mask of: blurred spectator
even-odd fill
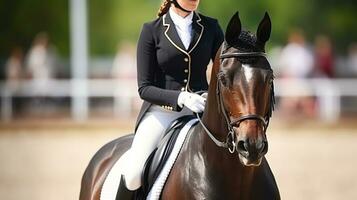
[[[357,74],[357,43],[352,43],[354,44],[351,44],[348,50],[348,59],[347,57],[348,66],[350,70],[354,75],[355,77]]]
[[[116,54],[113,62],[112,71],[112,76],[116,78],[125,79],[136,79],[136,63],[135,50],[135,46],[132,44],[128,42],[123,42],[119,45],[118,46],[118,50]]]
[[[275,73],[278,77],[279,76],[283,74],[283,70],[279,63],[280,61],[280,57],[282,49],[282,46],[274,46],[268,51],[268,55],[270,63],[274,71],[274,75]]]
[[[8,89],[15,90],[18,88],[18,87],[22,77],[23,69],[23,52],[21,48],[19,47],[15,47],[12,51],[10,56],[7,61],[5,65],[6,80],[8,87],[11,87]]]
[[[129,83],[136,85],[137,67],[136,66],[136,47],[132,43],[124,41],[118,45],[118,50],[116,54],[113,62],[112,71],[112,77],[113,77],[122,81],[125,80],[133,80]],[[116,116],[124,116],[128,114],[132,114],[137,113],[139,108],[141,107],[142,101],[137,94],[136,98],[129,99],[125,97],[119,99],[118,104],[115,108],[114,112]],[[124,94],[127,92],[125,91],[121,91],[120,89],[119,93]],[[127,113],[130,109],[133,113]],[[132,87],[128,87],[128,90],[130,90]]]
[[[332,46],[330,39],[326,36],[322,35],[320,35],[316,37],[315,42],[315,67],[314,76],[323,77],[327,77],[331,78],[334,77],[334,68],[333,70],[334,64],[334,60]]]
[[[301,31],[297,30],[291,32],[288,39],[288,44],[282,49],[280,57],[279,64],[282,69],[282,73],[283,77],[301,78],[305,78],[311,75],[313,68],[313,56],[307,47],[305,43],[305,39]]]
[[[49,44],[49,38],[47,34],[41,31],[35,38],[32,46],[28,53],[27,58],[27,68],[29,75],[35,82],[34,88],[36,92],[40,95],[44,95],[45,91],[46,91],[49,80],[53,78],[53,71],[55,68],[56,56],[55,52],[54,47]]]
[[[301,31],[295,29],[289,36],[288,40],[288,44],[282,49],[281,54],[279,60],[279,66],[282,70],[282,77],[289,81],[290,84],[285,84],[281,89],[286,91],[284,93],[294,92],[294,95],[291,97],[282,97],[280,100],[280,111],[287,117],[292,117],[292,112],[297,114],[293,116],[311,117],[315,117],[315,102],[314,97],[312,97],[311,87],[302,80],[312,75],[314,61],[312,52],[308,48],[305,43],[305,39]]]

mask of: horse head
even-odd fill
[[[271,31],[271,23],[269,15],[266,13],[259,25],[255,35],[248,31],[242,30],[240,18],[237,12],[231,19],[227,27],[225,36],[225,40],[221,48],[220,63],[219,69],[217,75],[217,99],[219,108],[227,123],[229,133],[228,138],[231,142],[231,150],[238,152],[240,162],[246,166],[255,166],[260,165],[262,158],[268,151],[268,142],[266,136],[266,132],[272,112],[274,103],[273,78],[273,72],[269,63],[265,55],[265,44],[269,39]]]

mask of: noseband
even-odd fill
[[[236,135],[234,133],[234,127],[238,127],[243,121],[248,120],[255,120],[260,121],[263,125],[264,129],[264,133],[265,133],[269,124],[269,116],[264,117],[260,115],[256,114],[247,114],[243,115],[238,118],[231,121],[224,106],[223,102],[223,98],[221,94],[221,81],[219,77],[222,74],[218,73],[217,82],[216,93],[219,107],[222,112],[226,122],[228,131],[227,137],[225,142],[222,142],[215,138],[213,135],[203,123],[198,116],[198,118],[202,126],[205,130],[208,135],[216,145],[220,147],[227,148],[230,153],[234,153],[237,149],[237,143],[238,143]],[[263,52],[238,52],[232,53],[220,54],[220,59],[230,58],[235,57],[241,58],[254,57],[265,57],[266,59],[266,54]]]

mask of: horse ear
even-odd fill
[[[241,32],[241,23],[238,12],[236,12],[231,18],[226,30],[225,37],[226,42],[231,46],[233,46],[236,42],[239,37],[239,36]]]
[[[257,39],[260,43],[264,44],[269,40],[271,32],[271,21],[268,13],[266,11],[264,17],[258,26],[257,33]]]

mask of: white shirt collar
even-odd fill
[[[195,12],[192,12],[187,16],[184,18],[179,15],[174,11],[172,10],[174,9],[170,8],[169,11],[170,16],[175,25],[182,27],[183,26],[188,26],[192,24],[193,14]]]

